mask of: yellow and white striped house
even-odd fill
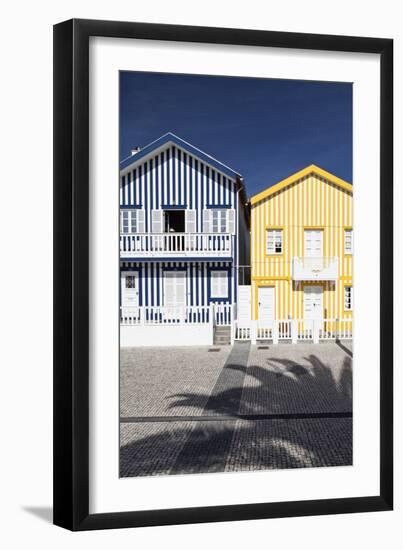
[[[330,320],[342,319],[350,325],[353,312],[353,188],[351,184],[314,165],[311,165],[259,193],[251,198],[251,265],[252,319],[264,323],[274,320],[301,319],[306,323],[313,319]]]

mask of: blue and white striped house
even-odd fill
[[[141,149],[133,150],[131,155],[120,163],[120,260],[121,346],[160,345],[213,344],[213,332],[222,326],[231,327],[235,316],[240,272],[244,273],[243,266],[249,265],[249,211],[242,177],[229,167],[170,132]]]

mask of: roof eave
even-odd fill
[[[251,206],[263,200],[289,186],[296,182],[298,180],[312,173],[324,178],[344,189],[350,192],[353,192],[353,186],[348,182],[313,164],[305,168],[280,181],[272,186],[253,196],[250,198]]]
[[[159,148],[171,144],[180,147],[189,153],[195,156],[213,168],[221,172],[225,175],[234,180],[238,178],[242,178],[240,174],[206,153],[172,133],[168,132],[156,140],[147,145],[137,153],[121,161],[119,169],[124,170],[137,163]]]

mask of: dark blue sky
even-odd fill
[[[144,146],[169,131],[194,145],[240,173],[245,179],[248,197],[310,164],[315,164],[352,183],[352,85],[347,83],[334,83],[228,77],[129,72],[121,72],[120,80],[120,159],[127,157],[133,147]]]

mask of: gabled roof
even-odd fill
[[[138,152],[128,157],[120,162],[120,168],[121,170],[126,168],[133,164],[137,164],[139,160],[143,159],[154,152],[156,150],[168,144],[173,144],[181,148],[190,154],[194,155],[204,162],[208,164],[233,180],[242,179],[241,175],[232,169],[211,156],[170,132],[168,132],[156,140],[145,146]]]
[[[280,181],[272,186],[253,196],[250,199],[252,205],[280,191],[290,185],[296,182],[296,181],[313,173],[333,183],[343,189],[353,193],[353,185],[317,166],[312,164],[305,168]]]

